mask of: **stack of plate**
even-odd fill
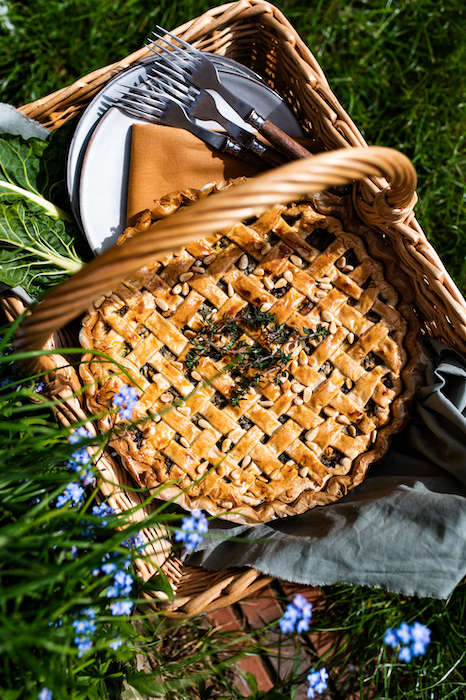
[[[97,94],[82,115],[70,144],[67,167],[67,186],[73,212],[93,251],[97,254],[112,246],[126,227],[126,205],[131,143],[131,127],[134,122],[145,123],[128,115],[114,104],[123,90],[143,82],[147,78],[149,69],[158,59],[154,57],[119,74]],[[300,125],[281,97],[268,86],[257,74],[233,60],[206,53],[215,64],[221,82],[234,94],[255,106],[260,114],[274,123],[291,136],[298,137],[303,135]],[[212,93],[216,99],[219,110],[228,118],[250,131],[254,131],[219,96]],[[220,128],[216,123],[196,120],[200,125],[216,129]]]

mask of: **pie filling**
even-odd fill
[[[383,264],[369,256],[363,238],[345,230],[339,218],[320,213],[309,201],[289,206],[276,205],[252,221],[237,224],[217,234],[195,242],[142,269],[107,296],[97,300],[84,321],[81,339],[84,347],[105,352],[125,367],[140,395],[133,418],[137,426],[109,415],[101,421],[102,427],[118,426],[111,444],[140,484],[152,488],[168,482],[160,498],[177,498],[184,507],[201,507],[211,513],[237,512],[233,519],[254,522],[297,513],[337,499],[362,480],[370,462],[387,451],[387,436],[399,427],[399,413],[392,408],[409,394],[402,373],[412,359],[406,339],[413,331],[396,288],[385,280]],[[93,383],[86,395],[90,409],[95,413],[111,407],[114,394],[129,381],[117,365],[96,359],[82,365],[83,381]]]

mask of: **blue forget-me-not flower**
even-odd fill
[[[120,638],[118,638],[114,640],[108,645],[115,651],[123,644],[123,640]]]
[[[85,466],[90,464],[92,458],[88,451],[87,447],[82,447],[72,452],[71,459],[68,463],[68,467],[79,474],[80,481],[85,485],[90,484],[93,480],[94,476],[92,471],[83,469]],[[70,443],[79,445],[84,440],[92,438],[93,436],[91,432],[82,426],[74,431],[68,438]]]
[[[38,700],[52,700],[53,694],[51,690],[45,687],[39,692],[38,696]]]
[[[416,621],[411,627],[407,623],[403,622],[398,629],[387,628],[384,638],[384,643],[398,650],[398,659],[409,663],[413,658],[425,654],[427,646],[430,642],[431,632],[428,627]]]
[[[84,489],[76,483],[71,483],[66,486],[64,493],[57,498],[56,507],[59,508],[69,502],[72,504],[77,504],[81,499],[84,493]]]
[[[89,608],[80,610],[80,615],[84,616],[84,618],[74,620],[72,625],[77,636],[73,639],[78,649],[78,657],[80,658],[92,648],[93,644],[90,638],[96,631],[97,626],[94,620],[96,616],[95,610],[92,608]]]
[[[184,542],[185,547],[188,552],[192,552],[198,544],[200,544],[203,540],[203,534],[208,532],[208,522],[205,516],[200,509],[193,509],[189,517],[182,518],[182,522],[181,529],[176,532],[174,540]]]
[[[76,634],[81,634],[92,635],[96,630],[96,624],[93,620],[87,619],[77,619],[79,620],[74,620],[72,624]]]
[[[316,672],[313,668],[309,674],[308,673],[307,679],[309,683],[309,687],[307,693],[307,698],[315,698],[315,693],[321,694],[328,687],[326,682],[329,676],[325,668],[323,668],[317,671]]]
[[[93,644],[92,640],[87,637],[83,635],[75,637],[74,641],[78,649],[78,658],[80,658],[85,654],[92,648]]]
[[[310,623],[312,616],[312,604],[307,601],[305,597],[300,594],[295,595],[291,604],[289,604],[285,610],[284,616],[279,621],[280,630],[284,633],[295,632],[302,633],[309,630]]]
[[[111,604],[110,607],[113,616],[122,615],[130,615],[133,605],[132,601],[124,601],[122,602],[116,602]]]
[[[125,540],[121,543],[124,547],[137,549],[138,552],[141,553],[145,547],[145,543],[144,539],[140,533],[136,533]]]
[[[92,515],[102,518],[101,524],[100,522],[101,527],[107,527],[108,522],[105,518],[112,515],[116,515],[116,511],[105,503],[101,503],[100,505],[94,505],[92,508]]]
[[[118,414],[122,420],[132,420],[134,411],[138,400],[137,390],[133,386],[123,385],[113,398],[113,405],[120,407]]]
[[[84,427],[80,425],[74,432],[70,434],[68,439],[71,444],[75,444],[80,442],[84,439],[89,439],[93,437],[92,433]]]
[[[114,577],[113,585],[108,588],[106,595],[108,597],[116,597],[124,595],[128,595],[131,593],[133,582],[133,580],[131,576],[122,571],[117,571]]]
[[[102,565],[101,569],[107,576],[115,571],[116,571],[117,567],[115,563],[111,562],[107,562]]]

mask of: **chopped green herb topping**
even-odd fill
[[[328,330],[319,325],[316,330],[303,329],[305,335],[300,337],[284,323],[280,324],[272,313],[248,305],[237,315],[233,317],[224,316],[219,320],[213,321],[212,314],[204,311],[200,314],[204,325],[192,341],[193,347],[187,354],[186,363],[189,370],[196,369],[201,357],[209,357],[215,361],[228,359],[227,367],[236,383],[235,393],[230,396],[230,401],[233,406],[237,406],[247,393],[250,387],[255,387],[273,377],[273,382],[278,383],[280,377],[286,375],[288,365],[292,358],[292,351],[285,352],[282,347],[291,341],[305,343],[310,339],[326,338]],[[253,331],[257,335],[255,344],[249,344],[244,331]]]
[[[307,337],[306,336],[306,340],[322,340],[328,337],[329,333],[328,329],[323,326],[319,324],[315,330],[307,328],[303,328],[303,331]]]

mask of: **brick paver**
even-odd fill
[[[250,673],[255,676],[258,689],[266,691],[272,688],[277,681],[282,680],[293,670],[295,663],[295,656],[299,652],[301,656],[298,673],[306,673],[312,665],[312,660],[304,645],[297,646],[293,637],[281,634],[277,624],[285,609],[279,601],[278,593],[270,584],[253,597],[242,600],[239,604],[215,611],[207,615],[208,621],[217,629],[242,632],[261,630],[269,624],[270,628],[264,633],[264,647],[267,651],[266,658],[256,655],[246,657],[235,664],[235,685],[242,695],[247,696],[252,694],[244,674]],[[296,593],[300,593],[315,605],[320,598],[320,593],[317,589],[289,584],[283,585],[283,591],[290,600]],[[307,682],[298,687],[297,700],[307,700]]]

